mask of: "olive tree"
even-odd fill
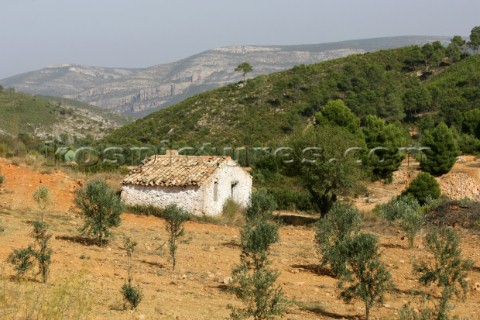
[[[384,264],[379,258],[377,238],[370,234],[359,234],[352,238],[348,239],[345,245],[347,270],[341,277],[338,285],[341,290],[340,297],[349,303],[353,298],[357,298],[364,302],[366,319],[368,320],[371,308],[377,303],[382,303],[384,297],[384,293],[392,287],[392,282],[390,273]]]
[[[287,302],[280,287],[274,283],[280,274],[276,271],[268,267],[270,263],[269,259],[270,247],[279,240],[277,225],[267,220],[263,214],[259,213],[256,219],[252,219],[241,229],[241,238],[242,252],[240,258],[240,264],[233,269],[232,274],[232,281],[228,289],[235,294],[244,304],[244,308],[237,308],[230,305],[226,306],[231,310],[231,319],[244,319],[252,317],[256,320],[272,319],[275,316],[280,316],[284,314]]]
[[[326,215],[340,196],[348,196],[361,189],[360,182],[364,175],[363,171],[355,156],[355,150],[365,149],[365,143],[363,139],[340,127],[324,126],[320,127],[312,127],[292,137],[290,144],[292,148],[292,161],[285,164],[285,170],[289,175],[296,176],[304,187],[310,194],[314,203],[318,208],[322,217]]]
[[[114,190],[109,186],[105,180],[100,179],[96,179],[91,181],[77,191],[74,201],[79,210],[78,215],[83,218],[84,224],[81,230],[82,234],[90,235],[96,238],[99,245],[103,244],[104,239],[110,236],[109,228],[120,226],[121,221],[120,214],[125,211],[125,206]]]
[[[168,244],[169,242],[169,252],[171,257],[172,263],[172,268],[174,271],[176,264],[176,254],[178,246],[177,243],[178,238],[184,235],[184,230],[183,223],[189,219],[189,213],[175,204],[171,204],[164,208],[164,211],[162,215],[166,222],[166,229],[169,235]]]
[[[344,248],[346,241],[357,233],[361,223],[361,219],[358,210],[352,206],[336,203],[332,208],[327,216],[318,220],[315,240],[318,252],[322,255],[321,262],[322,266],[329,265],[334,274],[338,276],[344,273],[346,269],[345,265],[347,257]]]
[[[438,307],[436,320],[448,319],[448,301],[454,296],[462,298],[466,295],[468,287],[467,276],[467,272],[472,266],[472,261],[462,259],[462,252],[458,236],[454,230],[447,228],[435,228],[426,235],[425,242],[426,250],[433,255],[433,261],[424,261],[414,265],[414,270],[420,275],[419,282],[426,286],[433,284],[442,288],[441,298]]]

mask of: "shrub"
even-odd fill
[[[13,265],[16,272],[16,278],[19,279],[23,277],[25,273],[33,268],[34,264],[34,251],[30,245],[28,248],[15,250],[8,257],[7,261]]]
[[[306,192],[297,191],[289,189],[269,188],[268,193],[272,196],[274,200],[277,204],[279,210],[289,210],[296,211],[294,210],[307,211],[311,211],[315,210],[315,206],[312,202],[311,195]]]
[[[242,255],[246,260],[250,262],[258,269],[265,265],[268,259],[268,254],[270,246],[274,243],[278,242],[279,239],[278,234],[278,226],[263,219],[259,219],[249,223],[244,226],[241,231],[241,235]]]
[[[53,250],[47,245],[52,235],[47,235],[47,231],[48,227],[45,223],[38,221],[33,222],[34,229],[32,235],[35,239],[35,248],[39,247],[33,254],[37,261],[39,269],[39,273],[42,277],[42,282],[46,284],[49,273],[51,261],[51,257]]]
[[[380,261],[378,251],[377,238],[370,234],[360,234],[345,241],[345,246],[347,270],[342,275],[338,285],[341,290],[340,297],[344,299],[347,303],[356,297],[364,302],[366,319],[369,320],[370,309],[377,303],[382,303],[383,299],[383,295],[392,285],[391,276],[384,264]],[[349,286],[344,288],[346,282]]]
[[[255,190],[252,194],[251,198],[251,202],[246,211],[246,215],[247,221],[258,218],[270,218],[272,214],[273,210],[277,209],[277,205],[273,197],[267,191],[263,190]]]
[[[124,210],[124,205],[113,189],[109,186],[105,180],[96,179],[91,181],[85,186],[77,191],[74,202],[80,211],[78,213],[84,220],[84,225],[81,229],[82,234],[92,235],[96,238],[100,247],[103,243],[103,239],[110,236],[109,229],[117,226],[121,223],[120,215]]]
[[[163,211],[164,210],[160,208],[152,205],[139,205],[137,204],[132,206],[128,206],[126,209],[129,211],[139,215],[144,215],[148,216],[152,215],[156,217],[162,217]]]
[[[232,270],[232,282],[228,289],[235,294],[244,304],[245,308],[236,308],[230,305],[226,306],[231,310],[231,319],[244,319],[252,317],[256,320],[265,319],[270,319],[276,315],[283,315],[288,302],[285,298],[280,287],[274,284],[280,274],[276,271],[268,268],[269,262],[268,256],[270,247],[272,244],[278,241],[278,227],[265,219],[259,218],[250,221],[243,227],[241,233],[242,253],[240,257],[241,263]]]
[[[408,305],[403,305],[401,309],[399,311],[399,320],[428,320],[435,319],[434,312],[432,309],[428,308],[423,308],[417,311],[416,309],[411,306],[407,304]]]
[[[228,198],[224,205],[221,218],[218,220],[225,224],[239,226],[244,224],[245,220],[244,215],[245,217],[245,210],[240,204],[236,202],[231,198]]]
[[[127,283],[122,284],[121,292],[125,300],[129,303],[132,310],[136,309],[142,299],[142,293],[139,287],[136,287],[132,285],[133,278],[132,273],[132,259],[133,253],[137,244],[136,242],[131,240],[129,237],[124,237],[124,248],[126,252],[127,256]]]
[[[403,196],[392,199],[390,202],[380,205],[377,210],[381,216],[385,219],[389,221],[393,221],[402,218],[403,214],[408,211],[416,211],[420,209],[420,205],[417,199],[412,196]]]
[[[130,305],[132,310],[136,309],[143,297],[141,290],[137,287],[133,286],[131,283],[127,282],[122,285],[121,292],[124,298]]]
[[[443,288],[437,312],[437,319],[448,319],[448,302],[454,295],[458,298],[463,298],[466,294],[468,287],[467,278],[467,272],[473,265],[472,261],[462,259],[460,244],[458,237],[454,230],[445,228],[436,228],[427,234],[425,241],[426,250],[432,254],[434,259],[433,264],[426,261],[414,265],[414,270],[420,275],[419,282],[426,286],[433,284]]]
[[[4,183],[5,179],[6,178],[2,175],[0,175],[0,185],[2,185]]]
[[[48,242],[51,237],[52,236],[47,234],[48,227],[45,223],[38,221],[34,221],[33,226],[34,228],[31,235],[35,238],[34,244],[24,249],[16,250],[8,257],[8,262],[14,265],[17,275],[16,274],[17,279],[22,277],[27,271],[33,269],[35,259],[38,263],[39,274],[41,275],[43,284],[47,282],[51,261],[51,257],[53,250],[48,246]]]
[[[329,212],[327,216],[319,219],[317,223],[317,229],[315,239],[318,251],[322,256],[321,263],[323,266],[329,264],[333,272],[337,275],[341,275],[345,270],[345,266],[346,258],[344,250],[345,241],[358,231],[361,223],[361,219],[357,209],[348,205],[336,203]]]
[[[432,200],[439,198],[441,193],[439,185],[435,178],[428,173],[423,172],[418,174],[418,175],[404,192],[403,195],[411,195],[417,199],[420,204],[425,204],[428,200],[430,196]]]
[[[36,201],[38,206],[41,211],[41,221],[45,220],[44,219],[44,212],[47,207],[51,202],[50,189],[46,186],[40,186],[40,187],[36,189],[33,195],[34,200]]]
[[[169,247],[169,251],[172,261],[172,268],[174,271],[176,264],[176,252],[178,247],[177,242],[178,238],[184,234],[184,229],[183,225],[185,221],[189,219],[189,214],[183,209],[174,204],[170,204],[165,208],[163,213],[163,217],[166,221],[166,229],[169,234],[169,241],[168,239]]]
[[[408,208],[403,214],[399,222],[400,227],[404,233],[408,240],[408,244],[409,248],[413,248],[415,238],[417,234],[422,228],[425,221],[425,217],[424,214],[413,210],[414,209]]]

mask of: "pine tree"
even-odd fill
[[[399,148],[403,147],[407,144],[408,136],[407,132],[397,124],[388,124],[382,119],[374,115],[368,115],[365,120],[365,126],[363,130],[365,141],[369,150],[376,150],[366,155],[367,158],[365,162],[371,169],[375,177],[386,178],[399,167],[405,155],[399,152]]]
[[[422,156],[421,162],[421,169],[435,176],[439,176],[450,171],[456,160],[456,157],[460,154],[457,142],[452,132],[445,123],[441,122],[431,132],[427,130],[424,134],[423,143],[423,147],[427,147],[430,149],[424,150],[425,156]]]

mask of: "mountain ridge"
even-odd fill
[[[144,68],[123,68],[84,66],[77,64],[65,64],[55,65],[0,80],[0,84],[6,87],[15,87],[17,91],[41,95],[60,96],[89,103],[102,108],[136,117],[140,117],[178,102],[195,94],[242,80],[241,74],[234,72],[235,65],[247,60],[254,68],[251,77],[288,69],[296,65],[314,63],[358,53],[424,43],[438,40],[447,42],[448,37],[422,36],[401,36],[341,41],[317,44],[274,46],[239,45],[210,49],[180,60],[165,64],[159,64]]]

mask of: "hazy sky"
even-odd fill
[[[409,35],[468,35],[472,27],[480,24],[480,0],[290,0],[49,0],[0,0],[0,79],[17,74],[42,68],[53,64],[70,63],[99,66],[120,67],[144,67],[174,61],[216,47],[243,44],[307,44],[386,36]]]

